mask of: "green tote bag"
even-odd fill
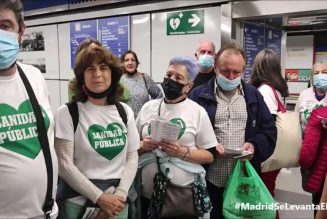
[[[224,193],[223,208],[223,214],[225,218],[232,219],[244,219],[248,218],[263,219],[274,219],[276,215],[275,205],[275,201],[249,161],[247,160],[244,161],[238,160],[236,165],[233,171],[228,180],[226,188]]]

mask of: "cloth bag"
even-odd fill
[[[212,205],[206,187],[199,179],[200,176],[195,177],[194,182],[189,185],[185,186],[178,185],[171,182],[166,176],[160,169],[160,165],[157,157],[158,173],[155,174],[154,181],[153,193],[151,197],[150,205],[148,213],[148,219],[173,218],[195,218],[202,217],[206,213],[211,211]]]
[[[266,187],[248,160],[242,161],[238,160],[234,169],[231,176],[229,177],[223,198],[223,214],[225,218],[232,219],[250,218],[261,219],[275,219],[276,214],[275,205],[275,201]]]
[[[65,219],[79,219],[84,218],[89,219],[94,218],[97,214],[96,212],[89,216],[85,217],[86,213],[88,207],[94,208],[98,208],[98,206],[94,204],[89,200],[88,200],[80,194],[71,188],[64,180],[60,179],[59,182],[57,195],[57,199],[59,210],[59,214],[58,218]],[[118,179],[103,180],[93,179],[89,180],[96,185],[100,189],[103,191],[107,190],[107,189],[114,191],[119,184],[120,180]],[[128,210],[129,204],[133,203],[136,199],[137,194],[134,188],[132,186],[128,192],[127,203],[126,201],[125,207],[120,214],[116,216],[110,219],[128,219]]]
[[[190,217],[195,216],[195,212],[193,206],[192,190],[190,186],[181,186],[171,183],[167,177],[160,171],[155,175],[154,182],[154,191],[152,195],[150,204],[149,213],[149,218],[157,219],[163,217],[179,217],[183,216]]]
[[[102,210],[98,209],[92,213],[87,214],[86,211],[87,206],[84,205],[86,204],[74,202],[73,200],[69,199],[65,202],[65,206],[67,217],[69,219],[82,219],[80,218],[91,219],[96,218],[99,213]],[[113,217],[108,217],[108,219],[127,219],[128,217],[128,209],[129,205],[127,204],[125,204],[125,206],[123,210],[117,216]],[[83,198],[85,197],[80,197]],[[90,206],[93,207],[95,206]]]
[[[276,90],[272,87],[275,97],[278,103],[278,112],[276,118],[277,136],[277,140],[275,149],[273,153],[266,161],[262,163],[261,170],[263,172],[267,172],[283,168],[298,167],[299,165],[299,158],[300,152],[302,145],[302,138],[300,121],[300,117],[298,112],[287,111],[283,105],[280,101],[277,95]]]

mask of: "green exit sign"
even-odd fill
[[[200,10],[182,11],[179,12],[167,13],[167,20],[166,24],[167,28],[167,35],[176,35],[197,34],[203,34],[204,32],[204,9]]]

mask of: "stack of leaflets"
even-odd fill
[[[251,152],[243,150],[240,148],[236,149],[224,148],[224,151],[225,155],[230,156],[236,159],[239,158],[247,157],[248,156],[252,154]]]
[[[180,130],[181,129],[180,126],[173,124],[166,120],[159,118],[156,119],[151,121],[151,140],[155,142],[159,142],[162,140],[177,141]]]

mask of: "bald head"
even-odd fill
[[[215,46],[213,42],[209,41],[200,41],[198,44],[196,51],[195,57],[198,59],[198,56],[201,55],[206,54],[214,56],[215,54]]]

